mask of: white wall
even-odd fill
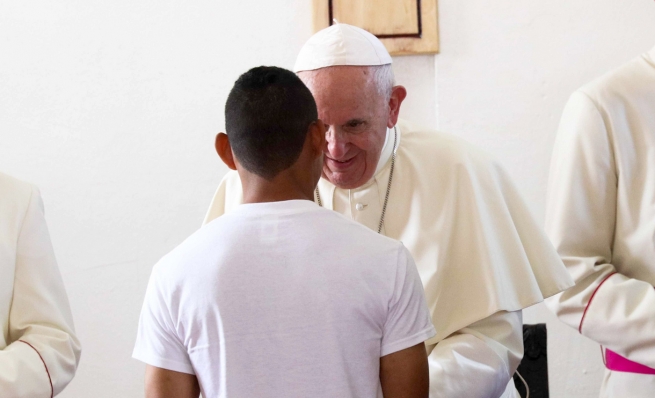
[[[213,191],[226,171],[213,151],[213,137],[223,126],[223,104],[235,79],[253,65],[269,64],[291,68],[298,50],[311,32],[311,2],[299,0],[265,1],[45,0],[0,1],[0,170],[40,185],[55,249],[72,304],[76,326],[84,348],[78,375],[62,396],[73,398],[89,397],[106,398],[143,396],[143,365],[130,358],[140,308],[151,266],[200,225]]]
[[[68,289],[84,353],[77,376],[61,397],[142,397],[142,365],[130,358],[141,303],[152,264],[199,226],[210,197],[225,170],[212,150],[213,135],[223,127],[222,108],[229,89],[238,75],[253,66],[264,64],[291,68],[297,51],[311,33],[311,2],[304,0],[258,1],[173,1],[24,0],[0,2],[0,170],[40,185],[44,196],[47,216],[60,266]],[[652,1],[604,0],[596,2],[569,0],[538,2],[463,0],[440,0],[441,52],[438,56],[395,57],[396,79],[410,89],[402,117],[463,136],[494,153],[509,169],[538,219],[542,220],[548,158],[561,109],[571,90],[655,45],[655,6]],[[596,397],[601,367],[597,347],[561,325],[541,308],[527,310],[526,322],[548,321],[550,335],[551,397]]]
[[[545,1],[487,0],[440,0],[441,53],[436,58],[439,129],[460,135],[494,153],[511,173],[538,220],[544,220],[545,198],[549,158],[560,115],[567,98],[576,88],[655,46],[655,3],[651,0],[561,0]],[[557,321],[545,307],[537,306],[526,311],[525,323],[548,321],[549,339],[549,365],[551,398],[597,398],[603,367],[598,346]]]

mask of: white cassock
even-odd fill
[[[549,300],[548,304],[565,323],[625,359],[615,362],[616,355],[608,356],[607,366],[616,370],[606,371],[601,393],[603,397],[655,398],[655,248],[655,47],[650,52],[576,91],[567,103],[562,117],[553,155],[549,185],[546,230],[576,282],[575,287]]]
[[[2,329],[0,336],[0,397],[15,398],[48,398],[61,392],[74,376],[80,356],[80,344],[74,333],[71,311],[60,273],[55,258],[44,216],[43,204],[39,192],[34,186],[0,173],[0,322]]]
[[[437,335],[426,343],[430,352],[431,396],[452,398],[503,397],[518,396],[511,379],[523,355],[521,310],[565,289],[573,284],[556,252],[531,215],[505,171],[486,154],[454,136],[430,131],[420,131],[401,121],[397,127],[399,140],[391,189],[382,234],[403,242],[416,260]],[[394,132],[390,129],[375,177],[362,187],[350,190],[339,189],[323,178],[318,185],[323,206],[337,211],[377,231],[389,179]],[[237,172],[229,172],[219,186],[205,220],[208,222],[239,205],[243,199],[240,181]]]

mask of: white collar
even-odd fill
[[[375,171],[374,176],[378,174],[387,163],[390,159],[392,155],[394,142],[394,135],[393,137],[394,132],[393,128],[387,128],[385,140],[377,166]]]

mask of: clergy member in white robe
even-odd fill
[[[315,34],[301,50],[295,69],[316,98],[320,117],[328,126],[326,164],[315,195],[318,203],[389,237],[402,241],[416,260],[437,335],[425,343],[430,359],[430,397],[465,398],[518,397],[511,378],[523,355],[522,310],[571,286],[572,282],[556,252],[530,213],[507,174],[490,156],[454,136],[420,129],[398,120],[398,112],[406,91],[402,86],[393,86],[392,59],[380,41],[368,32],[346,24],[336,24]],[[243,201],[238,174],[230,172],[223,179],[213,199],[205,223],[237,207]],[[332,79],[324,85],[318,81],[324,77],[311,75],[315,71],[343,73],[346,80]],[[352,173],[359,181],[347,181]]]
[[[549,183],[546,230],[575,281],[575,287],[548,300],[548,304],[565,323],[601,345],[606,370],[601,391],[601,397],[655,398],[655,67],[655,47],[647,53],[576,91],[571,97],[564,110],[553,154]]]
[[[55,396],[65,388],[74,376],[80,357],[80,344],[74,332],[71,311],[61,276],[55,258],[44,216],[43,204],[38,190],[34,186],[0,173],[0,322],[2,329],[0,336],[0,398],[47,398]]]

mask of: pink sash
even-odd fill
[[[646,366],[630,360],[608,349],[605,349],[605,362],[606,368],[613,371],[643,374],[651,375],[655,375],[655,369]]]

